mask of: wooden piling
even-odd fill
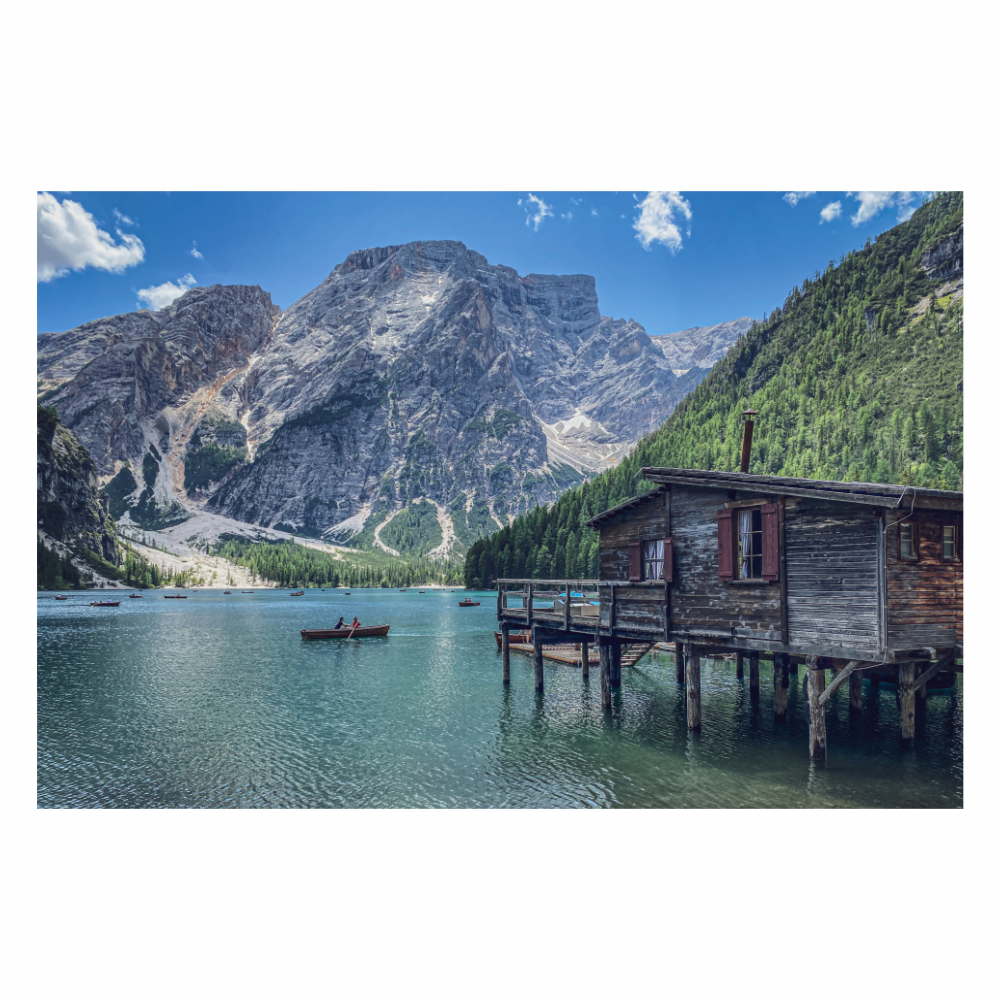
[[[925,683],[915,688],[915,705],[917,710],[924,710],[927,706],[927,687]],[[931,669],[931,661],[920,661],[915,664],[915,680],[923,674]]]
[[[898,669],[898,697],[900,728],[900,740],[903,745],[912,745],[915,732],[915,696],[914,691],[915,663],[901,663]]]
[[[790,675],[798,675],[798,663],[794,660],[790,658],[788,669]]]
[[[825,687],[825,670],[817,668],[818,657],[809,655],[806,659],[807,673],[807,688],[809,711],[809,749],[810,759],[817,761],[825,761],[827,742],[825,719],[825,709],[819,703],[819,697]]]
[[[510,624],[506,621],[501,621],[502,645],[502,683],[506,685],[510,683]]]
[[[679,642],[675,644],[675,657],[676,677],[677,683],[683,683],[685,678],[685,666],[683,644]]]
[[[589,643],[585,641],[581,643],[581,658],[582,677],[588,679],[590,674],[589,667]]]
[[[544,691],[543,659],[543,645],[537,635],[533,633],[533,651],[534,663],[535,685],[535,691],[540,692]]]
[[[736,678],[742,680],[744,677],[744,653],[741,651],[737,651],[736,656]]]
[[[611,660],[610,681],[612,688],[619,688],[621,685],[622,653],[622,644],[619,642],[614,642],[611,647]]]
[[[700,729],[701,721],[700,657],[696,647],[691,644],[685,644],[684,648],[685,666],[686,704],[687,727],[694,730]]]
[[[752,651],[749,655],[750,693],[751,701],[755,702],[759,700],[760,688],[759,663],[759,653]]]
[[[602,707],[604,711],[610,711],[612,706],[611,673],[611,642],[601,637],[599,644],[600,675],[602,699]]]
[[[774,656],[773,698],[774,716],[777,721],[785,721],[787,716],[788,691],[789,683],[789,654],[779,653]]]
[[[849,679],[849,713],[855,715],[861,712],[863,707],[863,675],[861,671],[855,670],[851,675]]]

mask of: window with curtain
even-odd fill
[[[664,559],[664,540],[649,540],[643,542],[643,579],[656,581],[663,579]]]
[[[756,507],[739,509],[738,532],[739,558],[739,579],[761,578],[763,571],[763,541],[762,516],[760,508]]]

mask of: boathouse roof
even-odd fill
[[[635,497],[597,515],[586,523],[595,528],[608,519],[664,493],[662,486],[674,484],[762,493],[810,497],[885,508],[962,510],[964,493],[960,492],[902,485],[828,481],[796,477],[786,477],[733,472],[644,467],[641,471],[646,480],[661,484],[661,488]]]

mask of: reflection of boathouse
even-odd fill
[[[774,660],[774,710],[780,718],[786,712],[789,675],[802,662],[808,667],[811,757],[825,757],[826,739],[823,704],[842,683],[849,683],[851,710],[861,708],[862,676],[898,682],[902,740],[913,739],[915,703],[939,674],[954,672],[962,655],[962,493],[949,491],[707,471],[649,468],[642,472],[655,489],[596,516],[589,524],[600,532],[599,581],[498,581],[498,615],[503,633],[530,626],[534,642],[536,689],[543,688],[542,661],[544,643],[582,642],[599,644],[603,704],[610,709],[612,688],[619,685],[623,646],[660,641],[676,642],[678,674],[685,676],[688,727],[700,727],[700,656],[736,654],[738,677],[747,665],[752,698],[759,694],[759,659]],[[504,679],[509,681],[509,652],[504,653]]]

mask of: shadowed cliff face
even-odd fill
[[[126,457],[136,466],[152,446],[165,456],[154,490],[163,501],[184,493],[184,465],[197,461],[199,492],[189,498],[238,519],[321,535],[349,520],[355,529],[370,511],[425,496],[443,505],[475,495],[498,517],[553,498],[585,474],[614,462],[642,434],[658,426],[699,379],[696,373],[677,379],[665,355],[638,323],[601,317],[592,276],[519,275],[454,242],[427,242],[355,251],[313,290],[280,315],[260,288],[215,288],[190,290],[167,310],[103,320],[39,340],[39,378],[66,421],[90,448],[102,473],[109,476]],[[227,449],[207,424],[245,430],[245,438]]]

